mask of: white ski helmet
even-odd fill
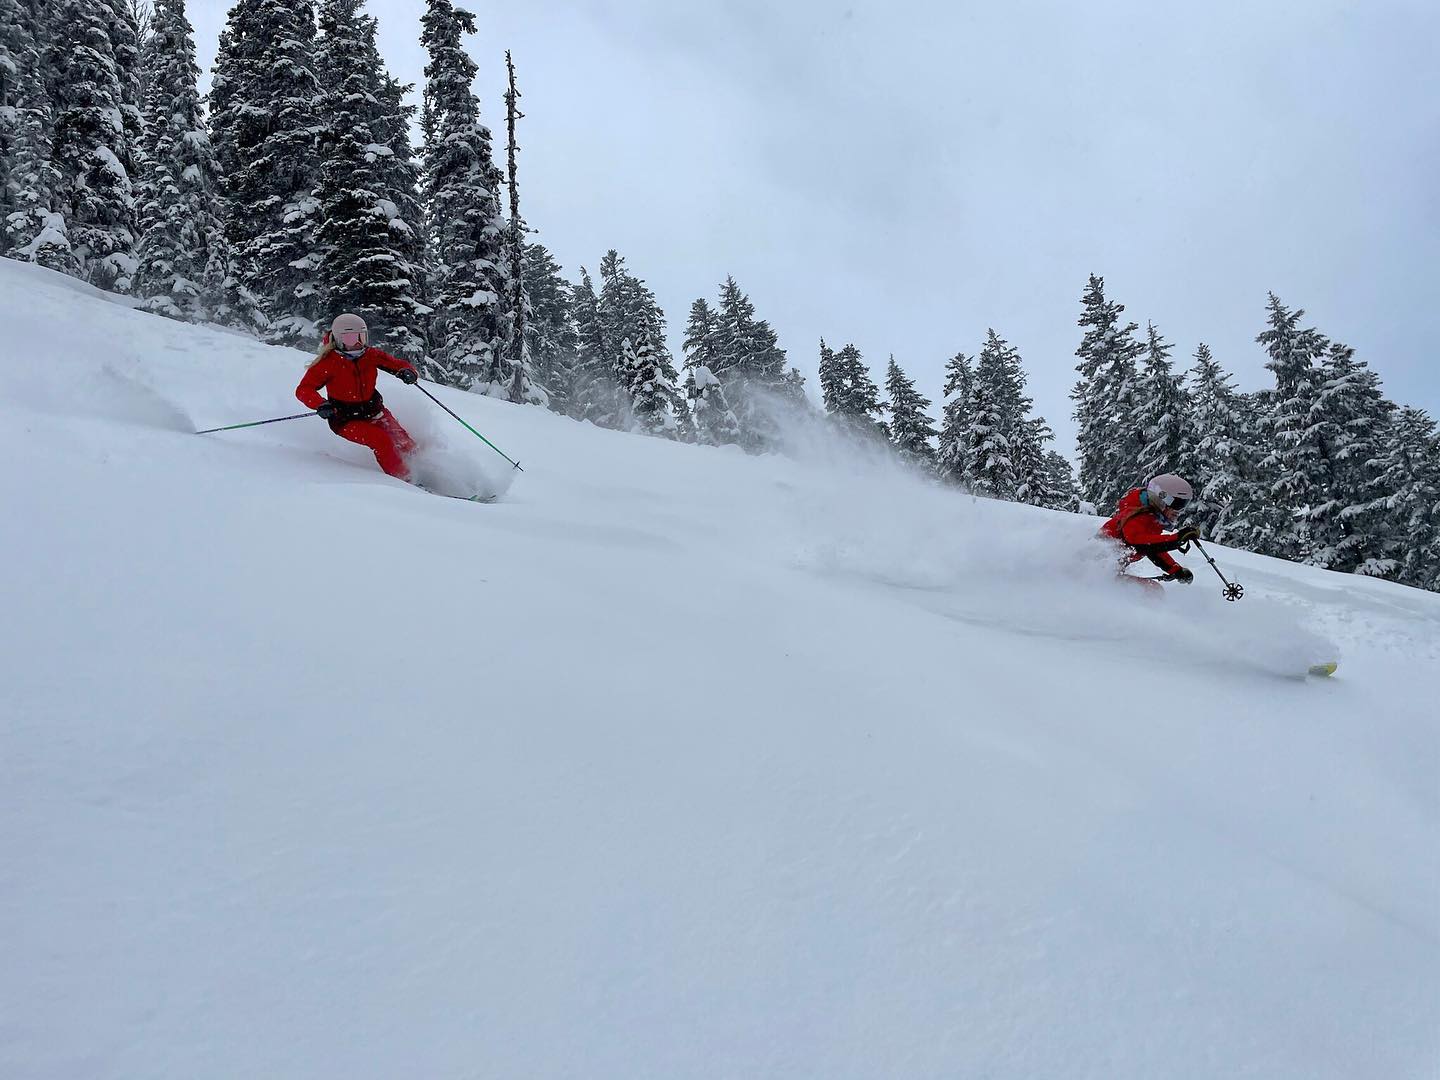
[[[343,351],[368,348],[368,326],[362,318],[352,313],[345,313],[336,317],[332,322],[330,330],[332,344]]]
[[[1146,486],[1146,491],[1151,504],[1165,510],[1180,512],[1193,498],[1193,489],[1187,481],[1175,474],[1161,474],[1151,479]]]

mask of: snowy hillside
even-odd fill
[[[968,499],[819,445],[798,461],[646,440],[459,393],[440,395],[526,468],[494,506],[432,497],[379,474],[368,454],[310,419],[199,438],[191,430],[300,411],[291,395],[307,357],[134,312],[62,276],[0,260],[4,572],[0,603],[0,1077],[35,1078],[955,1078],[1391,1078],[1435,1076],[1440,1046],[1440,596],[1213,549],[1248,594],[1232,605],[1196,556],[1196,585],[1155,602],[1113,582],[1089,543],[1094,520]],[[508,482],[505,464],[414,390],[387,379],[381,390],[445,472]],[[1335,679],[1304,679],[1305,664],[1337,655]]]

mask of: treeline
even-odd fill
[[[519,214],[516,78],[507,54],[505,171],[472,87],[478,68],[463,45],[476,20],[449,0],[426,0],[420,41],[427,54],[415,147],[410,87],[388,74],[363,0],[237,0],[220,39],[207,101],[182,0],[0,0],[0,251],[139,298],[142,308],[171,318],[241,327],[274,344],[312,347],[324,320],[342,309],[359,312],[388,350],[415,361],[432,380],[619,429],[756,451],[780,446],[786,412],[814,410],[775,332],[732,277],[689,309],[679,366],[667,347],[666,318],[650,289],[613,249],[571,282]],[[1241,394],[1202,343],[1188,377],[1175,371],[1170,345],[1152,323],[1142,335],[1093,275],[1083,296],[1074,416],[1079,426],[1079,482],[1032,404],[1018,350],[992,329],[977,354],[949,360],[940,419],[892,356],[879,386],[856,347],[819,345],[819,387],[830,422],[847,436],[890,447],[907,463],[975,494],[1071,510],[1083,499],[1105,511],[1125,489],[1162,470],[1182,473],[1198,487],[1193,516],[1214,539],[1264,553],[1440,590],[1440,454],[1431,417],[1386,400],[1373,370],[1271,296],[1268,326],[1260,335],[1275,387]]]
[[[1105,298],[1103,279],[1092,275],[1084,294],[1077,382],[1072,392],[1078,426],[1080,494],[1098,508],[1107,509],[1130,487],[1159,472],[1176,472],[1193,482],[1197,495],[1188,515],[1210,537],[1236,547],[1340,571],[1381,577],[1440,592],[1440,448],[1435,421],[1421,409],[1400,406],[1384,397],[1378,375],[1347,345],[1304,325],[1304,315],[1270,294],[1265,328],[1258,334],[1275,386],[1241,393],[1205,344],[1197,344],[1189,374],[1175,371],[1171,345],[1151,323],[1142,336],[1136,323],[1122,321],[1123,306]]]

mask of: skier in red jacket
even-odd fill
[[[1122,557],[1120,571],[1123,577],[1126,567],[1146,557],[1165,573],[1160,580],[1190,583],[1194,574],[1175,560],[1170,553],[1199,538],[1199,530],[1192,525],[1173,531],[1173,526],[1180,513],[1193,497],[1192,486],[1178,475],[1162,474],[1150,480],[1145,487],[1132,489],[1121,499],[1115,514],[1101,527],[1100,534],[1126,546],[1127,550]]]
[[[418,381],[418,371],[407,362],[368,345],[368,327],[359,316],[347,313],[336,317],[322,339],[321,350],[296,389],[296,397],[328,422],[333,433],[372,450],[383,472],[403,480],[411,478],[406,459],[416,448],[414,441],[389,412],[376,388],[377,372],[383,368],[410,386]],[[325,389],[329,397],[322,397],[319,390]]]

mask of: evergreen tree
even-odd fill
[[[130,116],[133,92],[131,66],[136,58],[132,25],[117,0],[59,0],[43,65],[54,116],[52,152],[59,179],[57,209],[65,221],[69,243],[82,278],[103,289],[121,291],[129,289],[134,271],[135,214],[131,136],[135,126]]]
[[[860,352],[853,344],[847,344],[840,351],[831,353],[823,343],[820,374],[826,412],[848,432],[868,437],[883,437],[882,419],[884,410],[879,393]]]
[[[186,16],[184,0],[156,0],[144,53],[150,66],[146,74],[146,173],[139,188],[142,235],[137,248],[138,265],[133,289],[145,309],[191,322],[212,319],[220,307],[226,264],[218,191],[218,173],[201,109],[193,30]]]
[[[1013,500],[1018,496],[1021,485],[1019,443],[1032,434],[1024,430],[1030,402],[1023,394],[1023,378],[1016,349],[989,328],[986,342],[979,355],[972,380],[968,424],[964,440],[965,456],[963,470],[974,493],[995,498]]]
[[[680,437],[680,426],[687,413],[676,388],[677,374],[663,344],[657,344],[653,330],[646,330],[634,346],[627,337],[622,342],[622,384],[629,397],[631,414],[634,426],[643,433],[673,438]]]
[[[1012,439],[1013,451],[1012,458],[1016,476],[1015,501],[1032,505],[1055,509],[1064,509],[1068,492],[1063,488],[1056,486],[1054,473],[1055,467],[1046,447],[1054,440],[1054,432],[1042,416],[1026,416],[1021,419]]]
[[[602,341],[613,350],[612,369],[622,393],[623,427],[637,426],[648,434],[679,435],[678,422],[686,411],[676,387],[678,377],[664,342],[664,316],[651,290],[627,269],[623,257],[612,249],[601,260],[602,285],[597,307]]]
[[[690,401],[696,442],[709,445],[727,445],[739,442],[741,435],[739,423],[728,403],[721,382],[705,364],[698,364],[691,370],[690,385]]]
[[[947,400],[944,406],[936,468],[937,474],[943,481],[964,487],[968,486],[969,478],[966,473],[966,436],[969,426],[969,411],[974,372],[971,359],[961,352],[947,362],[944,392]]]
[[[433,268],[432,291],[435,315],[432,377],[466,389],[487,383],[503,356],[508,275],[505,263],[505,225],[498,196],[502,177],[493,160],[491,133],[481,121],[480,105],[471,87],[478,69],[465,50],[462,36],[476,32],[475,16],[446,0],[427,0],[421,40],[429,55],[424,96],[424,197]]]
[[[1249,509],[1242,495],[1251,479],[1244,418],[1248,410],[1206,343],[1198,345],[1191,377],[1191,422],[1194,430],[1177,471],[1191,481],[1196,496],[1187,511],[1187,521],[1199,527],[1204,535],[1223,542],[1243,526]]]
[[[372,338],[393,354],[419,363],[426,354],[425,322],[430,312],[422,297],[422,235],[419,217],[405,218],[402,203],[415,213],[414,192],[418,179],[406,132],[414,108],[401,104],[406,87],[395,85],[386,72],[376,46],[376,20],[363,12],[363,0],[322,0],[319,15],[322,34],[318,50],[318,69],[327,73],[319,107],[327,127],[321,141],[321,164],[317,196],[320,206],[319,244],[325,258],[316,271],[326,314],[353,310],[368,322]]]
[[[1377,374],[1355,358],[1352,347],[1333,342],[1320,368],[1321,389],[1310,419],[1310,438],[1319,446],[1326,476],[1321,495],[1306,511],[1305,525],[1309,540],[1308,561],[1331,569],[1374,576],[1394,576],[1402,540],[1393,528],[1393,517],[1386,511],[1382,456],[1394,406],[1382,395]]]
[[[937,452],[931,442],[937,435],[933,422],[927,414],[932,402],[918,393],[912,380],[906,376],[892,355],[887,366],[886,390],[889,400],[889,428],[891,441],[903,459],[913,463],[933,464]]]
[[[1269,356],[1266,366],[1275,376],[1276,388],[1265,397],[1260,431],[1268,452],[1258,467],[1267,478],[1269,501],[1280,524],[1264,536],[1263,553],[1302,560],[1311,548],[1307,522],[1312,508],[1323,500],[1329,472],[1324,449],[1319,443],[1320,429],[1312,425],[1312,416],[1319,398],[1321,378],[1317,362],[1329,345],[1314,328],[1300,328],[1303,310],[1289,311],[1272,292],[1269,296],[1268,328],[1256,338]]]
[[[1153,324],[1147,325],[1147,342],[1143,367],[1137,377],[1136,415],[1143,444],[1137,466],[1137,479],[1144,481],[1159,474],[1178,472],[1193,440],[1188,396],[1183,386],[1183,377],[1174,373],[1170,355],[1172,346],[1164,340]]]
[[[1080,459],[1079,482],[1083,498],[1099,507],[1113,506],[1132,485],[1144,449],[1136,419],[1136,359],[1144,349],[1134,336],[1137,324],[1119,322],[1125,306],[1105,299],[1103,278],[1091,274],[1082,300],[1084,307],[1079,323],[1086,331],[1076,354],[1080,361],[1076,369],[1080,376],[1070,396],[1075,403],[1074,418],[1079,425],[1078,442]]]
[[[803,377],[792,368],[787,371],[785,351],[779,347],[777,334],[767,320],[757,319],[753,303],[731,276],[727,276],[714,309],[713,362],[706,365],[725,385],[726,393],[740,424],[742,445],[753,451],[776,446],[780,440],[776,404],[787,401],[792,404],[803,402]]]
[[[324,291],[316,279],[324,258],[317,237],[320,210],[318,134],[324,128],[319,114],[321,91],[315,68],[315,12],[312,0],[236,0],[222,34],[214,68],[209,105],[212,139],[221,176],[225,210],[225,237],[231,253],[225,288],[226,305],[236,311],[248,310],[253,298],[260,298],[268,316],[266,334],[272,342],[313,346],[324,311]]]
[[[1395,542],[1390,553],[1396,562],[1394,577],[1405,584],[1440,592],[1440,444],[1435,421],[1422,410],[1407,407],[1399,409],[1387,432],[1387,437],[1379,461],[1379,489],[1384,495],[1367,509],[1385,515]]]
[[[717,315],[705,299],[701,298],[693,301],[682,346],[684,359],[683,366],[688,373],[687,388],[693,385],[694,371],[700,367],[705,367],[713,379],[717,370],[722,369]]]
[[[1049,508],[1070,512],[1078,512],[1080,498],[1074,470],[1069,460],[1057,451],[1049,450],[1044,453],[1045,466],[1043,489],[1048,495],[1049,501],[1039,503]]]
[[[536,376],[548,396],[549,407],[556,412],[568,413],[576,386],[577,374],[577,336],[572,318],[571,289],[561,275],[561,269],[550,252],[540,243],[530,243],[524,263],[524,280],[527,309],[525,332]]]
[[[582,267],[581,282],[572,290],[572,308],[576,332],[576,383],[570,406],[570,415],[577,419],[586,420],[603,427],[617,428],[624,426],[626,419],[620,402],[619,383],[611,346],[601,315],[599,301],[590,274]]]
[[[28,0],[0,0],[0,253],[19,260],[29,261],[75,276],[81,271],[70,241],[67,222],[61,210],[62,177],[53,153],[54,119],[49,86],[44,74],[55,13],[51,7],[37,7]]]

